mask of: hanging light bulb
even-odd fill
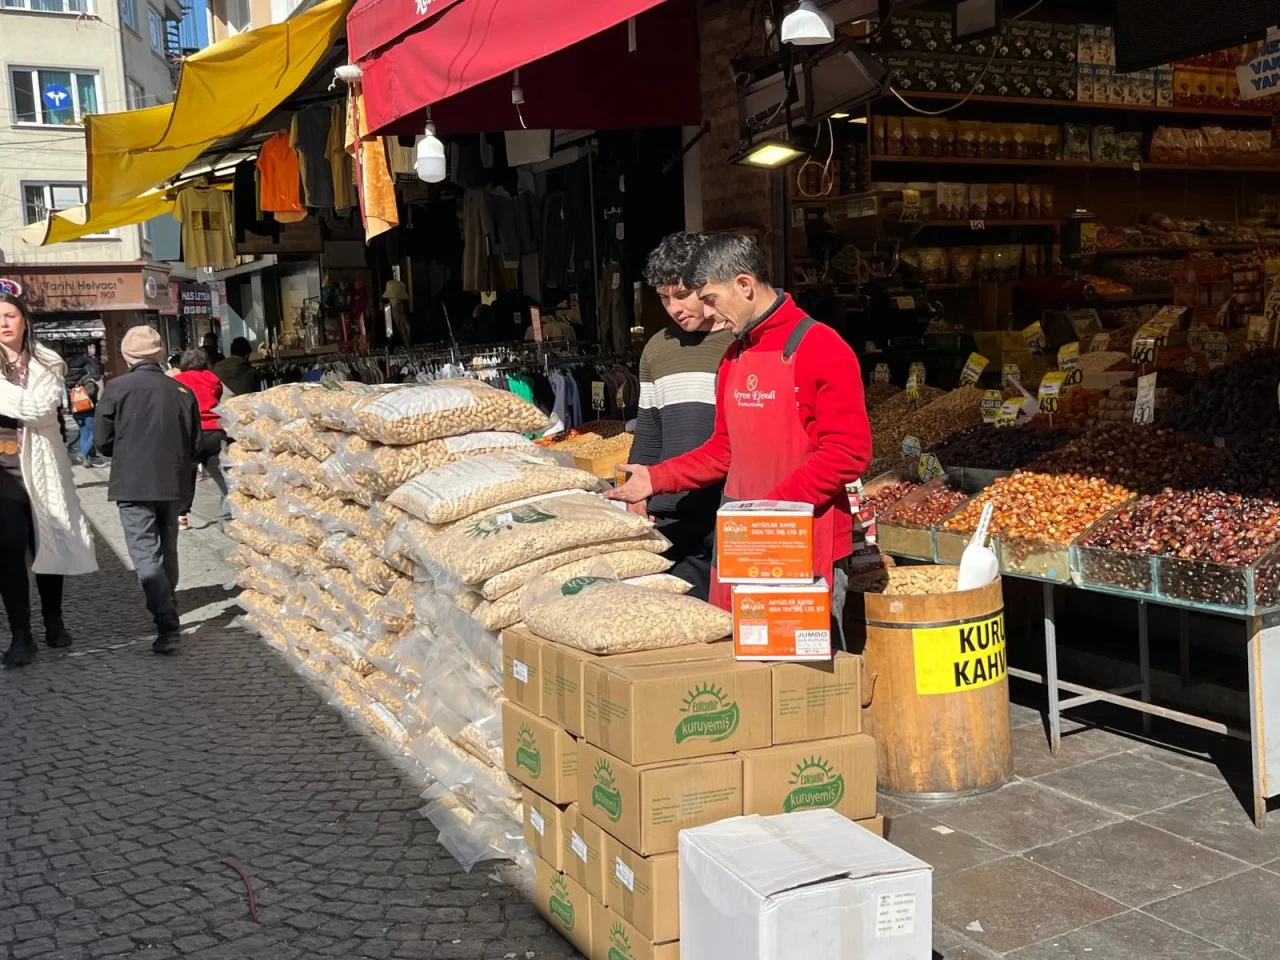
[[[786,15],[782,21],[780,33],[782,42],[797,45],[821,45],[833,42],[835,38],[834,22],[831,16],[821,9],[811,0],[800,0],[795,10]]]
[[[446,175],[446,163],[444,145],[436,135],[436,128],[431,119],[431,112],[428,106],[424,135],[417,141],[416,150],[415,170],[419,179],[428,183],[437,183],[443,181]]]

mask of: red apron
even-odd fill
[[[781,480],[800,467],[813,448],[799,416],[795,372],[795,351],[813,320],[806,318],[796,327],[783,350],[740,349],[728,365],[728,376],[723,396],[724,410],[732,457],[725,484],[725,497],[731,501],[764,499]],[[815,574],[832,583],[835,511],[830,504],[815,510],[813,539]],[[713,566],[709,602],[722,609],[731,610],[731,585],[721,583]]]

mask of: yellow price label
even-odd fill
[[[926,454],[921,457],[918,469],[918,475],[921,481],[926,483],[944,476],[944,471],[940,462],[934,454]]]
[[[1035,351],[1043,351],[1047,346],[1047,342],[1040,322],[1036,321],[1022,330],[1022,334],[1028,349]]]
[[[914,375],[908,377],[906,385],[906,391],[909,399],[917,401],[920,399],[920,394],[919,385]]]
[[[1080,253],[1083,255],[1089,255],[1097,253],[1098,247],[1098,225],[1094,222],[1085,222],[1080,224]]]
[[[962,370],[959,381],[959,387],[975,386],[989,362],[987,358],[975,352],[970,354]]]
[[[942,627],[916,628],[912,632],[917,695],[956,694],[1005,682],[1007,673],[1004,621],[1002,612],[994,616]]]
[[[1131,358],[1135,363],[1146,365],[1154,363],[1157,349],[1157,340],[1155,336],[1139,334],[1134,337],[1131,346]]]
[[[1010,400],[1003,403],[995,420],[994,426],[999,428],[1016,426],[1019,415],[1021,411],[1022,401],[1016,400]]]
[[[917,437],[911,436],[907,436],[903,438],[901,446],[901,452],[904,456],[911,457],[921,457],[921,441]]]
[[[1088,352],[1092,353],[1105,351],[1109,350],[1111,335],[1108,333],[1093,334],[1089,341]]]
[[[1007,387],[1021,383],[1021,374],[1020,369],[1016,363],[1004,363],[1002,370],[1002,386]]]
[[[994,423],[999,416],[1003,402],[1003,396],[1001,390],[989,390],[984,393],[979,405],[984,423]]]
[[[1066,344],[1059,348],[1057,360],[1058,360],[1058,366],[1060,370],[1071,370],[1079,368],[1079,363],[1080,345],[1078,341]]]
[[[1060,397],[1066,390],[1065,383],[1066,373],[1059,371],[1045,374],[1040,383],[1038,394],[1038,403],[1040,412],[1052,415],[1057,413],[1060,408]]]
[[[1230,344],[1226,334],[1214,331],[1205,334],[1201,345],[1210,363],[1219,363],[1224,361],[1229,351]]]

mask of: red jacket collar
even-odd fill
[[[756,345],[766,337],[777,331],[788,329],[807,316],[804,311],[797,307],[789,294],[781,293],[774,305],[764,314],[746,326],[742,332],[737,335],[737,340],[741,342],[743,348]]]

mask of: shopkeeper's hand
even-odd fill
[[[623,464],[618,468],[629,475],[627,482],[610,491],[606,491],[605,496],[609,499],[623,501],[630,504],[639,504],[645,501],[653,495],[653,490],[649,468],[643,465],[633,464]]]
[[[637,502],[628,504],[627,507],[628,512],[632,513],[644,519],[650,520],[654,519],[648,514],[647,505],[647,500],[642,500]]]

